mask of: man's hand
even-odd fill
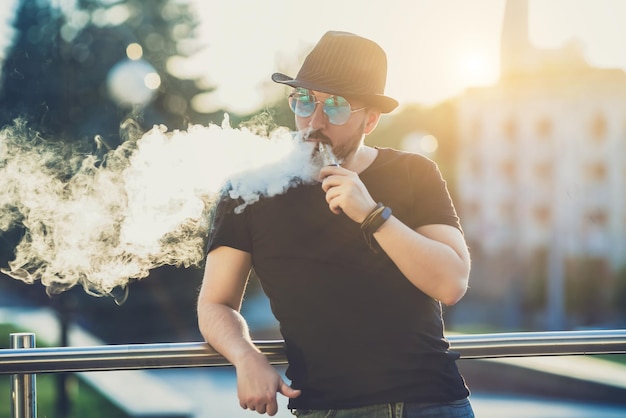
[[[276,393],[280,393],[289,398],[295,398],[299,396],[302,391],[293,389],[283,381],[279,374],[268,362],[264,355],[260,353],[252,353],[242,360],[236,366],[237,375],[238,397],[242,408],[258,412],[260,415],[266,413],[271,416],[275,415],[278,410],[278,406],[276,397]]]
[[[331,211],[336,214],[343,212],[351,219],[360,224],[375,207],[376,203],[371,196],[363,183],[357,173],[344,168],[340,166],[324,166],[319,173],[322,180],[322,187],[326,194],[326,200]]]

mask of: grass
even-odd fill
[[[610,361],[626,366],[626,354],[611,354],[607,355],[599,355],[595,356],[602,359]]]
[[[69,414],[59,414],[57,405],[59,374],[44,373],[36,375],[37,407],[37,416],[41,418],[130,418],[126,414],[99,393],[75,374],[67,374],[66,386],[70,402]],[[11,404],[11,375],[0,375],[0,417],[12,417]],[[7,324],[0,324],[0,349],[9,348],[10,342],[10,334],[24,331]]]

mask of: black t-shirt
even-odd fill
[[[247,207],[241,215],[232,213],[236,203],[225,199],[220,203],[209,239],[209,251],[220,246],[229,246],[251,253],[253,266],[268,297],[285,341],[289,366],[287,372],[294,388],[303,390],[301,396],[290,401],[289,408],[325,409],[348,408],[386,402],[439,402],[465,398],[469,393],[455,365],[458,354],[449,351],[449,345],[443,334],[442,305],[412,285],[384,253],[374,253],[366,244],[358,224],[342,214],[336,216],[329,209],[319,184],[297,186],[278,196],[266,199]],[[446,224],[461,228],[443,179],[435,163],[422,156],[389,149],[379,149],[377,158],[360,176],[373,198],[392,208],[394,216],[413,229],[426,224]]]

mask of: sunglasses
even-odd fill
[[[352,109],[350,103],[342,96],[331,95],[322,102],[318,100],[314,94],[310,90],[302,88],[296,88],[289,96],[289,104],[291,109],[295,115],[303,118],[310,117],[314,113],[318,103],[323,104],[323,113],[327,116],[330,123],[334,125],[342,125],[346,123],[353,112],[365,109],[364,107]]]

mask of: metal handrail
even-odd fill
[[[173,343],[95,346],[89,347],[67,347],[0,350],[0,375],[9,374],[98,371],[192,367],[221,366],[232,365],[226,359],[205,343],[194,342],[190,343]],[[480,334],[448,335],[452,350],[458,352],[463,359],[569,355],[604,354],[626,354],[626,330],[594,330],[587,331],[529,332]],[[287,364],[283,340],[274,341],[255,341],[256,345],[272,364]]]
[[[36,418],[36,401],[37,397],[36,392],[36,374],[15,374],[11,376],[11,404],[12,416],[16,418]],[[36,347],[35,335],[31,333],[16,333],[10,335],[10,346],[14,349],[30,349]]]

